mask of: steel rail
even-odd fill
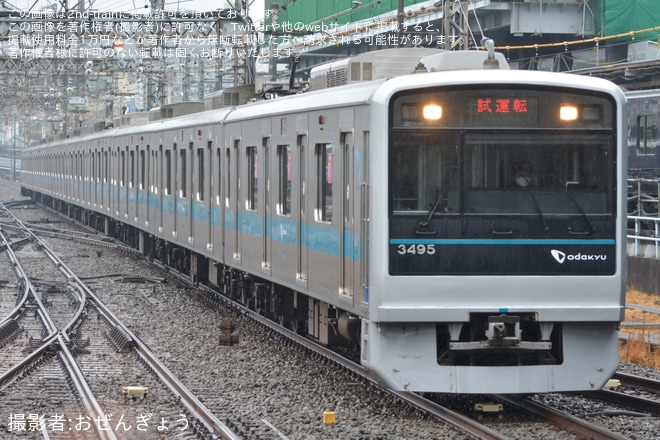
[[[2,238],[6,246],[5,251],[12,255],[10,259],[17,274],[24,282],[27,294],[31,294],[34,298],[38,308],[38,314],[48,333],[46,341],[30,354],[0,377],[0,385],[8,384],[30,365],[37,361],[53,346],[58,347],[58,355],[63,364],[75,390],[92,420],[97,421],[95,428],[100,438],[104,440],[117,440],[116,436],[112,430],[102,429],[100,425],[101,421],[105,420],[105,413],[95,397],[84,376],[67,345],[70,341],[67,331],[76,323],[80,321],[86,303],[83,289],[78,289],[79,306],[77,311],[62,331],[58,330],[56,325],[50,316],[45,306],[35,291],[27,275],[13,253],[11,247],[3,234]],[[69,268],[37,237],[26,228],[24,230],[38,243],[51,261],[70,279]],[[11,212],[7,211],[19,225],[24,226]]]
[[[66,278],[69,282],[76,276],[64,263],[46,244],[46,243],[33,232],[19,219],[10,211],[5,208],[6,211],[16,224],[20,226],[41,248],[41,249]],[[79,322],[84,310],[86,306],[86,302],[85,291],[81,289],[77,289],[79,306],[74,315],[67,325],[62,329],[61,334],[68,344],[70,342],[69,329],[74,325]],[[43,305],[31,286],[30,287],[36,300],[39,305],[45,311],[46,309]],[[45,312],[49,323],[57,331],[56,327],[47,312]],[[22,272],[25,276],[26,284],[30,283],[24,272]]]
[[[624,407],[631,408],[644,414],[651,414],[655,416],[660,416],[660,401],[658,400],[618,391],[604,389],[598,391],[582,393],[584,396]],[[660,393],[660,381],[653,379],[622,373],[615,373],[612,378],[620,380],[622,386],[629,386],[643,389],[653,393]]]
[[[203,424],[208,431],[225,439],[239,440],[240,438],[220,420],[201,402],[197,398],[151,351],[146,345],[108,309],[100,299],[79,280],[78,280],[97,309],[104,320],[110,324],[119,328],[129,337],[132,339],[133,345],[136,352],[146,365],[151,368],[158,377],[193,415]]]
[[[21,299],[12,311],[5,317],[0,320],[0,325],[9,320],[17,318],[21,313],[22,309],[25,307],[31,291],[31,286],[27,277],[20,265],[4,234],[2,234],[0,227],[0,238],[4,245],[5,252],[19,280],[23,280],[23,295]]]
[[[644,388],[650,391],[660,393],[660,381],[658,380],[638,376],[625,373],[618,372],[613,375],[613,377],[611,378],[620,380],[622,384],[633,386],[640,388]]]
[[[399,392],[383,387],[366,368],[340,355],[325,347],[319,345],[302,336],[247,308],[230,300],[207,286],[200,285],[195,287],[221,300],[229,307],[285,338],[301,346],[317,355],[334,363],[369,383],[411,405],[432,415],[442,421],[466,434],[478,439],[504,440],[511,438],[476,421],[435,403],[417,394],[410,392]],[[191,284],[189,280],[182,277],[177,277],[180,281]]]
[[[645,415],[660,416],[660,401],[616,391],[608,390],[604,390],[582,393],[583,396],[627,408],[631,408]]]
[[[495,398],[512,406],[524,409],[541,417],[561,428],[571,433],[590,440],[626,440],[626,437],[608,430],[604,428],[555,409],[541,403],[524,398],[517,398],[510,395],[494,395]]]
[[[181,402],[205,427],[208,431],[225,439],[237,440],[241,439],[223,423],[203,404],[197,398],[176,376],[171,373],[168,369],[129,328],[125,326],[79,278],[63,261],[49,249],[45,243],[32,232],[28,230],[29,234],[42,246],[42,250],[47,254],[49,258],[65,276],[70,283],[74,285],[79,292],[81,299],[85,298],[90,300],[108,323],[119,328],[132,339],[134,348],[144,362],[159,378]],[[66,347],[70,340],[68,330],[78,319],[84,309],[85,301],[81,301],[82,306],[74,318],[61,333],[62,340],[61,349]],[[84,394],[88,387],[82,375],[73,380],[78,382],[76,387]],[[88,411],[97,412],[98,408],[92,403],[87,402]],[[9,211],[9,215],[13,217],[18,225],[25,225]],[[103,416],[100,412],[97,416]]]
[[[102,429],[101,422],[106,419],[106,414],[98,402],[87,382],[82,371],[67,346],[68,341],[66,341],[60,332],[58,335],[57,341],[59,348],[58,353],[60,358],[64,364],[68,374],[72,380],[72,384],[81,398],[82,402],[95,425],[96,431],[102,439],[113,440],[117,440],[115,433],[110,429]]]

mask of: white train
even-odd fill
[[[33,147],[23,154],[21,181],[25,193],[134,244],[146,254],[159,256],[197,281],[218,287],[260,312],[325,344],[359,344],[361,363],[393,389],[445,393],[524,393],[600,389],[618,366],[618,325],[624,314],[626,243],[626,102],[623,93],[609,81],[571,75],[509,70],[503,57],[480,51],[460,52],[405,48],[374,52],[328,65],[312,73],[312,92],[107,130]]]

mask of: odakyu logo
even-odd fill
[[[604,261],[607,259],[607,255],[585,254],[578,253],[576,254],[567,254],[561,251],[553,249],[551,250],[551,254],[558,263],[563,264],[566,260],[571,261]]]

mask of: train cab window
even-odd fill
[[[279,215],[288,216],[291,212],[291,198],[292,176],[292,158],[291,147],[288,145],[278,145],[277,149],[279,174],[277,212]]]
[[[464,210],[466,214],[499,214],[562,215],[607,214],[612,208],[609,186],[611,171],[608,167],[608,157],[611,153],[608,139],[594,136],[580,138],[552,135],[543,136],[538,134],[533,136],[520,135],[496,140],[488,136],[466,136],[465,163],[463,168]]]
[[[316,217],[317,221],[329,223],[332,221],[333,199],[332,185],[333,181],[333,167],[332,144],[316,144],[315,149],[317,168],[316,166],[317,180]]]
[[[392,211],[401,213],[420,211],[427,212],[432,206],[436,206],[435,213],[457,214],[458,208],[457,138],[452,135],[424,135],[416,136],[406,133],[396,135],[393,142],[394,148],[390,149],[390,192]]]
[[[246,151],[247,155],[247,198],[246,209],[253,211],[257,211],[258,201],[258,154],[257,147],[251,146],[253,147],[247,147]]]

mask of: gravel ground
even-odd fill
[[[220,324],[225,316],[193,298],[187,289],[171,281],[166,284],[129,284],[117,282],[117,278],[96,278],[91,286],[131,327],[209,408],[254,425],[255,438],[283,438],[268,426],[273,426],[289,439],[419,439],[467,438],[455,431],[402,404],[387,394],[371,386],[359,383],[334,367],[319,366],[314,359],[274,340],[270,334],[238,318],[239,345],[231,347],[219,346]],[[49,240],[53,248],[83,276],[95,276],[121,274],[160,277],[164,275],[143,262],[104,251],[99,255],[88,248],[65,240]],[[660,439],[660,423],[655,417],[611,417],[596,415],[589,418],[595,423],[634,439]],[[490,425],[518,439],[568,439],[566,433],[558,433],[541,423],[527,423],[523,426],[494,421]],[[601,403],[566,394],[536,396],[548,404],[582,417],[602,411]],[[660,371],[622,363],[621,371],[660,378]],[[338,421],[333,425],[323,425],[323,411],[334,411]],[[34,214],[39,218],[45,216],[35,210]],[[24,215],[32,215],[28,208]]]

